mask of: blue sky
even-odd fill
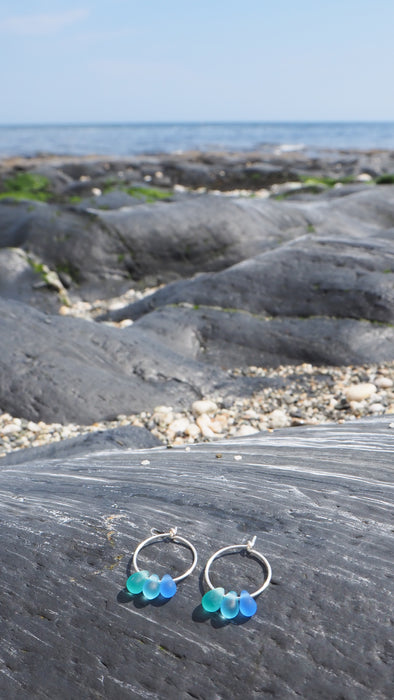
[[[0,54],[2,58],[0,120],[1,124],[168,121],[289,121],[394,120],[393,51],[394,0],[313,0],[128,0],[1,0],[0,5]]]

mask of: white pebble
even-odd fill
[[[373,381],[375,385],[380,388],[385,389],[389,388],[393,386],[393,382],[389,377],[379,376]]]
[[[234,455],[234,460],[237,461],[241,461],[242,459],[242,455]]]
[[[369,411],[373,413],[381,413],[385,411],[385,407],[380,403],[374,403],[369,406]]]
[[[236,436],[241,437],[252,435],[258,433],[259,431],[251,425],[249,424],[242,424],[236,434]]]
[[[141,461],[141,465],[146,466],[150,464],[150,460],[146,459]]]
[[[344,393],[348,401],[361,401],[370,398],[376,391],[376,386],[371,383],[360,383],[358,384],[354,384],[348,387],[344,388]]]
[[[198,415],[214,413],[216,412],[218,408],[216,403],[212,401],[208,400],[197,400],[192,405],[192,411],[194,415]]]
[[[180,435],[184,434],[189,427],[190,423],[190,421],[186,418],[178,418],[180,419],[176,419],[169,424],[168,429],[169,433],[171,433],[175,435]]]
[[[211,427],[211,421],[208,415],[202,414],[195,420],[203,436],[209,438],[215,437],[215,433]]]
[[[287,415],[283,410],[279,409],[275,409],[269,416],[269,423],[270,427],[275,428],[281,428],[286,427],[289,423],[289,419]]]

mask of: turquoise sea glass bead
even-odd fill
[[[257,609],[257,605],[253,597],[246,590],[242,590],[240,596],[240,613],[246,617],[250,617],[255,614]]]
[[[149,572],[145,570],[136,572],[129,577],[126,582],[126,587],[128,591],[132,594],[138,594],[142,592],[144,584],[149,575]]]
[[[157,597],[160,593],[160,580],[158,574],[152,574],[144,583],[142,591],[144,596],[148,599],[151,600]]]
[[[172,577],[168,574],[165,574],[162,578],[160,584],[160,594],[165,598],[170,598],[174,596],[176,592],[177,588],[176,584]]]
[[[224,588],[220,587],[208,591],[203,597],[201,603],[203,608],[208,612],[214,612],[218,611],[222,602],[225,592]]]
[[[239,611],[239,602],[236,591],[231,591],[225,595],[220,606],[220,610],[223,617],[227,619],[232,619],[236,617]]]

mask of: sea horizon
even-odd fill
[[[48,155],[66,155],[81,156],[94,154],[127,156],[145,153],[167,153],[193,150],[204,151],[227,150],[231,151],[270,150],[277,148],[284,150],[338,149],[343,150],[394,150],[394,121],[193,121],[187,122],[154,121],[149,122],[87,122],[12,124],[0,124],[0,157]]]

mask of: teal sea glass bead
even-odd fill
[[[136,572],[129,577],[126,582],[126,587],[129,593],[134,594],[138,594],[142,592],[144,584],[149,575],[149,572],[145,570]]]
[[[224,588],[220,587],[208,591],[203,597],[201,602],[203,609],[209,612],[214,612],[218,611],[221,605],[225,592]]]
[[[224,618],[228,619],[232,619],[236,617],[239,611],[239,602],[236,591],[231,591],[225,595],[221,603],[220,608],[221,613]]]
[[[160,593],[160,580],[158,574],[153,574],[145,580],[142,591],[144,596],[148,599],[151,600],[157,597]]]
[[[256,613],[257,607],[256,601],[254,599],[246,590],[242,590],[240,596],[240,611],[242,615],[246,617],[250,617]]]
[[[174,596],[176,592],[177,588],[176,583],[173,579],[169,574],[165,574],[162,578],[160,584],[160,594],[165,598],[170,598]]]

